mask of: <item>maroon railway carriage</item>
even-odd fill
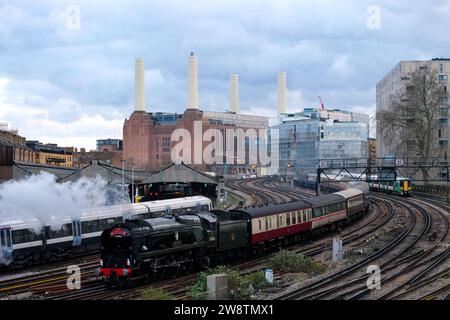
[[[262,207],[248,208],[239,211],[243,211],[249,216],[250,236],[250,242],[253,247],[264,242],[276,239],[300,234],[311,230],[311,222],[312,212],[311,207],[307,202],[301,201],[297,201],[291,203],[268,205]]]

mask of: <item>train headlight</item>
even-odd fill
[[[126,264],[129,268],[131,264],[130,259],[128,259],[126,260]]]
[[[123,274],[122,272],[123,276],[128,276],[128,272],[129,273],[127,269],[123,269]]]
[[[100,259],[99,264],[102,268],[103,265],[103,261],[104,260]]]

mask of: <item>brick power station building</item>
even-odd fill
[[[172,134],[175,130],[180,129],[190,134],[191,158],[193,163],[198,169],[215,171],[223,174],[223,165],[208,165],[197,161],[211,141],[200,140],[195,148],[195,128],[200,128],[202,136],[209,129],[219,129],[225,139],[222,145],[226,145],[226,129],[241,129],[245,131],[250,128],[257,129],[267,129],[270,121],[267,117],[239,114],[238,75],[233,73],[230,78],[230,112],[222,112],[203,111],[199,109],[198,98],[197,58],[192,52],[188,59],[188,98],[187,109],[182,113],[147,112],[146,105],[144,70],[144,62],[141,58],[136,60],[135,69],[135,106],[134,111],[124,123],[123,130],[123,158],[126,167],[156,171],[172,163],[172,150],[182,139],[176,136],[172,142]],[[227,166],[228,173],[233,174],[255,172],[256,163],[250,163],[246,160],[244,164],[233,166]],[[247,150],[249,144],[258,142],[247,140],[246,145]],[[190,150],[183,149],[181,155]]]

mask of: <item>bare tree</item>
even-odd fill
[[[393,151],[396,155],[417,157],[421,168],[423,180],[427,181],[429,177],[428,170],[424,165],[430,164],[429,158],[442,156],[442,149],[436,147],[436,143],[438,136],[438,132],[440,125],[439,118],[441,114],[442,98],[447,95],[444,89],[444,85],[438,78],[437,70],[419,69],[416,72],[412,73],[404,91],[392,98],[389,106],[384,110],[379,110],[376,115],[377,119],[377,132],[383,139],[387,143],[391,145]]]

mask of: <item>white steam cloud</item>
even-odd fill
[[[28,176],[27,178],[15,181],[10,181],[0,184],[0,223],[18,219],[34,217],[47,225],[52,225],[61,218],[74,217],[80,217],[84,209],[123,203],[127,203],[127,201],[121,193],[120,188],[116,188],[107,184],[105,180],[99,176],[92,178],[87,178],[83,177],[75,182],[71,182],[57,183],[54,175],[42,171],[40,174]]]

